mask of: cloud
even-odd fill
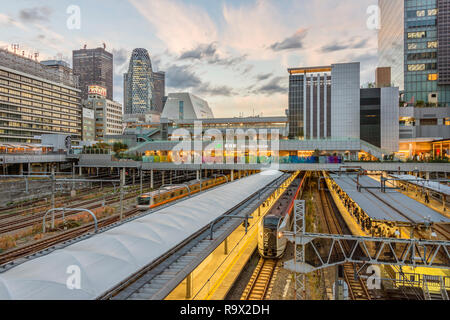
[[[130,0],[131,3],[138,11],[156,30],[155,35],[166,44],[169,51],[179,54],[187,50],[187,48],[192,48],[201,43],[211,43],[217,40],[217,28],[205,9],[197,5],[191,4],[186,4],[172,0]]]
[[[281,51],[286,50],[299,49],[303,48],[303,43],[305,36],[306,38],[307,30],[305,29],[299,29],[295,34],[285,39],[280,42],[273,43],[270,47],[273,51]]]
[[[230,56],[222,57],[218,52],[217,45],[215,42],[210,44],[201,44],[197,46],[193,49],[182,52],[178,59],[179,61],[186,60],[193,60],[204,61],[212,65],[220,65],[228,67],[230,66],[234,66],[241,63],[246,60],[246,55],[242,55],[234,57]]]
[[[368,39],[363,39],[355,43],[353,39],[352,42],[343,43],[339,43],[335,42],[331,44],[322,46],[321,48],[321,52],[326,53],[350,49],[358,49],[363,48],[367,45],[368,41]]]
[[[286,81],[286,77],[273,77],[267,84],[263,85],[258,88],[251,91],[252,93],[257,94],[263,94],[268,95],[280,93],[285,94],[287,94],[288,90],[287,86],[282,85],[284,80],[285,81]]]
[[[283,16],[280,12],[280,6],[274,1],[257,0],[255,1],[242,3],[241,1],[233,2],[238,4],[232,4],[231,1],[224,1],[222,12],[223,18],[225,23],[222,31],[220,40],[223,45],[232,48],[242,54],[246,54],[248,59],[253,60],[274,59],[274,52],[271,50],[265,50],[272,44],[279,40],[280,34],[288,34],[291,29],[284,22]]]
[[[27,22],[38,22],[49,21],[52,10],[50,7],[44,6],[40,6],[42,7],[35,7],[31,8],[23,9],[19,11],[19,17],[22,21]]]
[[[129,53],[127,49],[121,48],[117,49],[113,49],[112,52],[115,66],[116,65],[122,65],[128,62],[129,57]]]
[[[12,18],[5,14],[1,13],[0,14],[0,26],[6,26],[4,27],[13,26],[19,28],[27,32],[28,28],[20,22]]]
[[[167,86],[176,89],[185,89],[194,88],[200,86],[202,83],[201,79],[197,76],[190,66],[182,65],[172,65],[166,69],[166,82]]]
[[[173,65],[166,69],[166,82],[167,86],[174,89],[190,91],[196,94],[208,96],[230,96],[235,94],[233,88],[229,86],[223,85],[214,86],[210,82],[206,82],[202,81],[200,77],[192,70],[192,66],[182,65]]]
[[[179,60],[184,60],[188,59],[199,60],[215,56],[217,49],[216,43],[212,43],[207,45],[203,44],[198,45],[196,48],[184,52],[180,55]]]
[[[256,75],[256,79],[259,81],[263,81],[271,77],[273,75],[270,73],[266,73],[268,74],[260,74]]]
[[[230,87],[225,85],[217,86],[213,86],[209,83],[202,85],[194,90],[194,92],[200,94],[200,95],[211,96],[231,96],[235,94],[234,90]]]

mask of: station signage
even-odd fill
[[[100,95],[104,97],[108,96],[107,95],[107,89],[103,87],[95,85],[91,85],[93,86],[88,86],[88,94],[91,95]]]

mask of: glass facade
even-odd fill
[[[179,101],[179,119],[184,119],[184,101]]]
[[[300,137],[300,138],[304,138],[304,121],[303,117],[304,107],[304,82],[305,76],[297,74],[291,74],[289,78],[289,112],[288,116],[289,128],[289,138],[292,139]]]
[[[164,104],[163,99],[165,95],[165,72],[154,72],[153,74],[154,88],[154,92],[153,96],[154,106],[155,110],[161,113],[163,110]]]
[[[405,86],[405,92],[404,101],[419,106],[426,106],[430,107],[439,106],[443,107],[450,105],[450,85],[444,85],[440,79],[442,77],[446,77],[444,61],[448,61],[448,54],[444,51],[440,50],[440,45],[445,46],[449,38],[449,33],[442,34],[442,31],[445,27],[446,22],[438,18],[439,9],[438,2],[442,5],[445,1],[448,5],[448,1],[428,0],[406,0],[404,10],[405,14],[404,29],[405,27],[404,38],[405,43],[404,60]],[[442,15],[446,11],[442,8]]]
[[[379,0],[381,23],[378,40],[379,67],[392,67],[392,81],[395,86],[399,86],[400,90],[404,90],[404,101],[417,106],[442,107],[450,105],[450,64],[449,60],[450,36],[450,5],[448,0]]]
[[[124,102],[124,109],[126,114],[144,114],[155,109],[155,105],[153,102],[154,87],[152,67],[150,57],[146,49],[138,48],[133,50],[130,61],[128,73],[124,75],[124,88],[126,100]]]
[[[360,135],[361,139],[380,148],[381,146],[381,89],[373,88],[375,89],[361,89],[360,96]]]
[[[391,81],[393,85],[399,87],[400,91],[404,89],[404,65],[403,61],[404,57],[404,40],[403,36],[404,32],[404,0],[379,0],[380,14],[380,28],[378,36],[378,67],[391,67]]]
[[[438,83],[441,85],[450,85],[450,1],[446,0],[438,0],[438,44],[439,42],[438,51],[438,66],[439,76]],[[447,92],[448,95],[448,89]]]

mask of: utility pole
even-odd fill
[[[140,170],[140,193],[142,196],[143,188],[143,175],[142,168],[138,169]]]
[[[125,169],[123,168],[120,172],[120,220],[124,219],[123,218],[123,187],[124,183]]]
[[[51,204],[53,210],[55,207],[55,175],[54,168],[52,165],[51,172],[51,192],[52,190],[51,199]],[[53,230],[55,226],[54,215],[52,215],[52,228]]]

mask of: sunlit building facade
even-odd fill
[[[378,35],[378,67],[391,67],[391,83],[402,91],[404,88],[404,4],[405,0],[379,0],[380,14],[380,29]]]
[[[137,48],[133,50],[130,60],[128,72],[124,74],[124,108],[125,114],[144,114],[155,109],[155,106],[153,102],[154,87],[152,67],[150,57],[147,50],[142,48]]]
[[[65,134],[70,135],[72,141],[78,143],[81,139],[81,121],[82,113],[80,95],[77,79],[70,73],[64,73],[57,69],[51,68],[36,61],[0,49],[0,142],[29,143],[40,143],[42,134]]]
[[[395,86],[399,85],[400,89],[404,89],[404,95],[403,100],[411,105],[422,107],[450,107],[450,57],[449,52],[450,44],[450,5],[448,0],[379,0],[381,16],[381,28],[379,34],[379,67],[392,67],[392,80]]]

